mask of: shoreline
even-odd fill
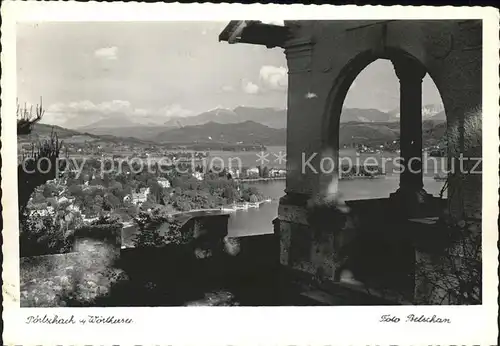
[[[339,180],[356,180],[373,179],[379,179],[386,178],[386,175],[384,174],[380,174],[382,175],[368,176],[354,176],[344,177],[340,177]]]
[[[188,215],[194,213],[216,213],[233,212],[241,210],[247,210],[253,208],[259,208],[261,204],[267,203],[271,203],[272,199],[269,198],[264,200],[256,202],[245,202],[222,206],[217,208],[194,209],[187,211],[181,211],[173,212],[166,215],[169,217],[183,215]],[[133,227],[136,224],[132,221],[122,222],[124,228]]]
[[[243,182],[251,182],[266,181],[281,180],[285,180],[286,178],[286,176],[281,177],[280,175],[280,177],[276,177],[266,178],[262,177],[256,178],[233,178],[234,181]]]
[[[252,182],[267,181],[282,180],[286,180],[286,176],[282,176],[284,177],[263,178],[233,178],[234,181],[243,182]],[[358,176],[342,177],[338,180],[347,180],[368,179],[377,179],[386,178],[385,174],[380,174],[382,175],[370,176]]]

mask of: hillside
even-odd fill
[[[340,125],[340,135],[339,142],[340,146],[355,143],[369,145],[376,145],[395,140],[399,137],[399,123],[372,123],[374,124],[367,123],[351,122],[349,123],[344,123]]]
[[[200,125],[212,122],[223,124],[239,123],[247,121],[253,121],[272,128],[286,128],[286,110],[270,108],[265,108],[243,107],[240,106],[235,108],[234,110],[219,108],[202,113],[196,116],[180,118],[172,118],[164,123],[168,127],[191,126]]]
[[[120,127],[122,126],[110,127],[90,127],[82,128],[81,130],[92,134],[101,136],[105,135],[109,135],[117,137],[134,137],[140,140],[150,140],[155,137],[160,133],[170,128],[166,126],[157,126],[137,125],[134,126],[128,126]]]
[[[256,122],[272,128],[286,128],[287,114],[286,110],[282,109],[266,108],[244,107],[240,106],[233,110],[218,108],[192,117],[171,119],[165,123],[166,126],[175,127],[180,125],[184,126],[201,125],[210,122],[214,122],[222,124],[236,123],[248,121]],[[349,122],[353,121],[362,122],[387,122],[396,120],[390,114],[374,109],[358,109],[354,108],[350,109],[346,108],[342,110],[341,122]]]
[[[428,118],[431,120],[445,121],[446,120],[446,116],[444,111],[440,111],[442,112],[437,113],[434,115]]]
[[[431,146],[436,145],[445,137],[446,131],[446,122],[442,121],[436,121],[433,116],[432,120],[424,121],[423,126],[422,133],[423,143],[427,146]]]
[[[109,143],[116,145],[134,144],[139,146],[160,144],[165,146],[180,145],[212,148],[237,145],[242,146],[270,146],[286,144],[286,129],[277,129],[252,121],[244,121],[244,122],[225,124],[210,122],[200,125],[171,128],[165,127],[149,128],[149,137],[137,138],[136,132],[137,128],[130,128],[129,132],[122,136],[117,136],[106,134],[92,134],[44,124],[35,124],[32,134],[25,136],[18,136],[18,142],[26,143],[49,137],[53,128],[59,138],[66,143],[75,143],[92,142]],[[399,122],[364,122],[352,121],[340,124],[340,136],[339,141],[340,145],[360,144],[371,145],[377,145],[399,139]],[[440,113],[439,115],[423,121],[423,141],[425,146],[434,145],[444,136],[446,129],[446,123],[439,119]]]
[[[233,109],[217,108],[194,116],[186,117],[172,117],[166,120],[163,125],[147,125],[135,123],[133,119],[130,119],[125,116],[119,117],[114,116],[77,129],[80,131],[90,133],[97,135],[111,135],[119,137],[135,137],[142,140],[148,140],[157,136],[161,133],[173,128],[202,125],[212,122],[220,124],[234,124],[249,121],[261,124],[269,128],[280,129],[286,128],[287,120],[287,112],[283,109],[267,108],[245,107],[241,106]],[[374,109],[358,109],[354,108],[350,109],[347,108],[342,111],[341,123],[352,122],[366,122],[370,123],[379,122],[391,122],[399,120],[394,115]]]
[[[60,140],[67,144],[72,143],[95,142],[118,144],[149,144],[153,143],[132,137],[120,137],[109,135],[97,135],[84,132],[80,132],[55,125],[42,124],[38,123],[33,126],[32,134],[18,136],[17,139],[18,143],[29,143],[49,138],[52,132],[56,134]]]
[[[116,113],[112,113],[107,115],[105,118],[96,121],[89,125],[78,127],[78,130],[84,131],[96,128],[110,128],[118,126],[123,127],[132,127],[137,126],[142,124],[136,122],[134,118]]]
[[[238,107],[233,110],[237,114],[245,121],[249,120],[257,122],[272,128],[286,128],[287,118],[287,113],[285,109],[262,108],[242,107]]]
[[[241,123],[229,124],[223,124],[212,122],[200,125],[169,129],[162,132],[153,139],[157,142],[164,143],[174,142],[177,143],[212,143],[210,142],[237,144],[276,145],[284,145],[286,142],[286,129],[275,129],[258,123],[253,121],[246,121]]]
[[[65,128],[60,126],[37,123],[34,123],[32,133],[29,135],[24,135],[18,136],[18,140],[21,139],[27,139],[28,137],[36,139],[37,138],[49,138],[53,130],[56,133],[60,139],[71,137],[77,135],[84,135],[81,132]]]

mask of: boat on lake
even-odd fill
[[[236,207],[234,205],[232,206],[225,206],[221,208],[221,211],[226,212],[234,212],[236,211]]]
[[[236,210],[247,210],[248,208],[248,204],[236,204],[235,206]]]

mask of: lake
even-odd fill
[[[361,154],[357,154],[355,149],[340,149],[339,154],[342,164],[348,163],[347,159],[354,164],[358,163],[361,165],[365,164],[370,165],[377,164],[382,167],[388,175],[395,170],[394,159],[399,155],[392,152],[375,153],[371,154],[365,153]],[[260,163],[259,158],[260,152],[254,152],[250,151],[244,152],[218,151],[210,151],[206,161],[209,165],[212,161],[212,166],[225,167],[231,166],[236,169],[240,161],[242,167],[257,167]],[[281,153],[286,155],[286,146],[269,146],[264,154],[268,154],[265,158],[270,161],[265,161],[264,166],[279,168],[286,168],[286,161],[277,158]],[[424,153],[423,157],[424,167],[423,165],[424,176],[432,177],[436,174],[446,169],[446,158],[426,157]]]
[[[272,233],[273,229],[272,221],[277,217],[279,198],[284,195],[285,185],[285,181],[281,180],[276,180],[272,181],[249,183],[258,188],[266,196],[272,198],[272,202],[264,203],[257,209],[252,208],[231,213],[229,220],[228,231],[230,236],[253,235],[257,234]],[[339,191],[345,200],[353,200],[389,197],[390,193],[395,192],[399,186],[399,176],[395,175],[388,175],[387,177],[378,179],[367,179],[341,180],[339,183]],[[424,177],[424,189],[431,195],[438,196],[444,182],[438,182],[430,177]]]
[[[262,204],[260,208],[237,211],[232,213],[229,220],[229,236],[235,236],[268,233],[273,233],[272,220],[277,217],[278,199],[284,195],[285,181],[281,180],[247,183],[256,186],[264,196],[272,198],[272,202]],[[339,181],[339,191],[345,200],[353,200],[377,198],[385,198],[398,189],[399,185],[399,174],[394,173],[394,161],[387,161],[385,165],[386,178],[376,179],[365,179],[343,180]],[[430,158],[425,160],[424,173],[424,190],[437,197],[444,183],[434,180],[435,174],[446,169],[446,160],[442,158]],[[341,149],[339,152],[340,158],[350,158],[354,163],[357,157],[362,164],[369,157],[374,159],[380,164],[383,158],[395,159],[397,153],[357,154],[354,149]],[[240,157],[243,165],[252,166],[256,165],[255,161],[257,157],[255,152],[236,153],[224,152],[210,152],[211,157],[218,156],[226,160],[230,157]],[[285,152],[286,147],[268,147],[267,151],[273,160],[280,151]],[[274,164],[267,164],[285,168],[285,164]]]
[[[230,236],[235,236],[273,233],[272,221],[277,217],[279,198],[284,195],[285,185],[285,180],[274,180],[246,183],[257,187],[264,196],[271,198],[272,202],[261,204],[260,208],[253,208],[232,212],[229,219],[228,231]],[[392,173],[393,164],[390,160],[386,165],[386,176],[378,179],[365,179],[343,180],[339,181],[339,191],[345,200],[354,200],[376,198],[386,198],[399,187],[399,174]],[[445,161],[445,158],[435,158],[427,161],[428,169],[424,171],[424,190],[437,197],[444,183],[436,181],[433,178],[436,173],[435,168],[440,172]],[[210,151],[210,158],[218,157],[214,164],[221,160],[226,164],[233,158],[239,157],[243,166],[249,167],[256,166],[257,152],[238,152]],[[357,155],[354,150],[344,149],[340,151],[340,157],[349,157],[354,160],[357,156],[362,161],[369,157],[374,157],[379,163],[382,158],[393,158],[398,155],[394,153],[372,154],[365,154]],[[269,158],[274,161],[274,154],[278,155],[280,151],[284,152],[286,148],[282,147],[268,147]],[[285,168],[285,163],[273,163],[266,164],[270,166]],[[130,237],[133,233],[132,229],[124,232]]]

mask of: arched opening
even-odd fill
[[[373,284],[388,283],[410,297],[413,287],[412,271],[415,265],[414,249],[411,241],[401,230],[401,219],[429,216],[437,216],[440,212],[433,196],[438,196],[445,181],[435,178],[435,169],[447,168],[441,153],[429,161],[429,149],[436,151],[442,147],[446,121],[443,102],[436,86],[422,65],[411,57],[396,55],[375,58],[368,56],[353,60],[346,68],[333,89],[329,123],[327,129],[330,133],[326,145],[337,149],[339,166],[338,192],[351,208],[351,213],[357,221],[352,242],[349,244],[350,258],[339,272],[338,280],[344,281],[344,269],[356,280]],[[367,257],[372,259],[367,263]]]
[[[423,199],[440,196],[446,179],[445,137],[446,119],[443,102],[436,86],[422,64],[414,58],[400,51],[390,51],[382,56],[367,52],[358,55],[347,64],[335,82],[330,94],[330,102],[324,120],[324,155],[331,155],[338,166],[332,175],[324,174],[320,181],[321,190],[331,192],[333,184],[346,200],[354,200],[376,198],[386,198],[392,195],[412,200],[412,204],[420,204]]]
[[[354,79],[347,90],[342,107],[338,128],[339,172],[339,191],[346,200],[353,200],[388,197],[391,193],[397,191],[400,185],[400,179],[401,135],[400,82],[394,68],[393,62],[388,59],[377,59],[366,66]],[[421,118],[422,172],[423,189],[429,194],[438,197],[444,184],[446,168],[445,145],[446,118],[443,104],[438,90],[431,77],[426,73],[422,80]],[[418,131],[415,127],[411,131]]]

